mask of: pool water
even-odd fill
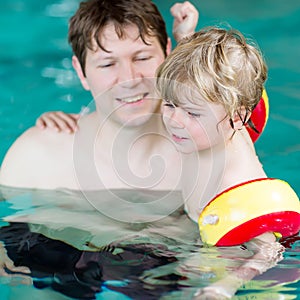
[[[80,195],[65,190],[57,191],[37,191],[13,189],[3,189],[0,209],[1,221],[0,240],[5,239],[8,251],[12,256],[16,247],[24,247],[23,257],[16,258],[31,265],[35,273],[30,279],[19,276],[0,277],[0,299],[69,299],[73,298],[88,299],[190,299],[198,287],[204,287],[226,275],[226,271],[237,264],[248,255],[246,250],[236,247],[228,249],[202,248],[199,240],[196,226],[178,211],[166,219],[151,223],[126,225],[111,221],[91,208],[88,204],[80,201]],[[90,95],[82,89],[71,65],[71,51],[66,39],[68,19],[77,8],[79,0],[14,0],[1,0],[0,7],[0,104],[0,162],[16,137],[33,124],[39,115],[48,110],[62,110],[68,112],[78,112],[91,101]],[[227,1],[219,0],[203,1],[193,0],[200,13],[199,27],[221,23],[227,23],[257,41],[263,52],[269,67],[269,77],[266,86],[270,101],[270,115],[266,129],[256,144],[257,152],[268,175],[288,181],[300,196],[300,73],[299,63],[300,53],[300,4],[298,0],[281,1],[277,0]],[[299,299],[300,243],[296,241],[289,245],[282,261],[270,270],[241,287],[234,299]],[[168,10],[175,1],[155,1],[167,21],[168,31],[171,35],[172,20]],[[30,251],[39,240],[43,249],[33,255]],[[121,244],[114,245],[114,249],[102,248],[109,243],[121,239]],[[91,268],[79,268],[81,272],[74,273],[74,265],[80,263]],[[29,261],[28,252],[41,261]],[[129,246],[133,243],[140,245],[140,251]],[[102,263],[103,270],[97,269],[99,259]],[[126,258],[124,263],[116,258]],[[86,279],[90,284],[84,285]]]
[[[41,191],[2,188],[3,198],[0,204],[1,220],[0,241],[4,244],[8,255],[18,266],[29,266],[32,275],[10,272],[6,269],[9,275],[0,277],[0,290],[1,300],[20,299],[169,299],[193,299],[193,295],[199,288],[207,286],[226,277],[229,272],[247,260],[251,252],[241,247],[206,248],[202,246],[196,225],[179,209],[167,217],[158,219],[153,222],[125,223],[113,220],[94,208],[80,193],[67,190]],[[286,250],[284,259],[269,271],[240,287],[234,299],[297,299],[299,291],[298,282],[300,275],[299,261],[300,243],[297,237],[292,240],[286,240]],[[151,199],[151,195],[135,192],[135,201],[139,200],[145,202]],[[7,257],[0,244],[1,266]],[[152,211],[151,214],[159,215],[160,211]],[[101,206],[106,205],[100,196]],[[92,192],[98,198],[99,192]],[[144,216],[141,210],[139,215]]]

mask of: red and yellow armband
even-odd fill
[[[263,131],[266,125],[268,119],[269,113],[269,102],[267,94],[265,90],[263,90],[263,92],[262,96],[260,100],[254,109],[249,120],[246,125],[246,128],[253,142],[255,142]]]
[[[277,179],[263,178],[243,183],[233,187],[223,192],[217,196],[205,207],[198,220],[200,233],[203,242],[208,245],[225,246],[232,246],[242,244],[266,232],[273,232],[285,237],[293,235],[299,232],[300,228],[300,207],[299,198],[287,182]]]

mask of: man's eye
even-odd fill
[[[108,64],[103,64],[96,66],[99,68],[108,68],[114,65],[114,63],[106,63]]]
[[[147,56],[143,57],[138,57],[134,60],[139,61],[146,61],[152,58],[150,57],[152,56]]]

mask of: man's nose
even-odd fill
[[[142,74],[137,67],[138,66],[135,66],[133,62],[125,62],[127,63],[122,63],[121,67],[119,71],[118,78],[119,76],[119,82],[123,88],[124,87],[131,88],[140,83],[142,79]]]

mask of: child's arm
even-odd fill
[[[195,31],[198,22],[199,14],[197,10],[189,1],[186,1],[182,3],[176,3],[171,7],[170,11],[174,19],[172,32],[175,39],[178,42],[183,38],[187,36],[192,35]]]
[[[198,290],[198,291],[195,295],[194,299],[229,299],[234,296],[237,291],[242,285],[251,280],[256,276],[265,272],[277,264],[283,257],[284,248],[281,244],[277,242],[273,233],[266,233],[254,239],[245,244],[248,250],[253,252],[253,256],[249,257],[240,267],[230,273],[225,277],[207,287]]]
[[[78,129],[78,125],[77,125],[80,114],[68,114],[61,111],[55,111],[51,112],[47,112],[43,114],[38,118],[36,122],[36,126],[41,129],[50,128],[56,130],[57,132],[61,132],[61,131],[69,133],[73,133]]]

